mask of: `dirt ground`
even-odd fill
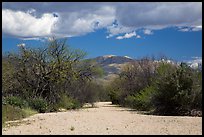
[[[202,135],[202,117],[173,116],[162,116],[144,115],[130,109],[119,107],[111,104],[111,102],[97,102],[95,108],[86,107],[82,109],[76,110],[72,110],[64,112],[51,113],[37,114],[25,119],[18,121],[13,122],[17,126],[12,126],[2,129],[2,135],[15,135],[19,134],[28,135],[111,135],[169,135]]]

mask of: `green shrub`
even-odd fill
[[[119,104],[119,97],[118,93],[114,90],[111,90],[108,94],[110,99],[113,105],[114,104]]]
[[[49,104],[47,108],[47,112],[57,112],[59,109],[59,105],[57,104]]]
[[[36,111],[31,109],[32,108],[24,108],[22,109],[18,107],[12,106],[8,104],[6,105],[2,105],[2,126],[4,127],[6,126],[5,123],[7,121],[19,120],[20,119],[25,118],[32,115],[37,114],[37,112]]]
[[[48,104],[44,99],[40,98],[38,98],[30,100],[29,105],[30,107],[36,110],[41,113],[45,113],[48,109]]]
[[[11,97],[6,97],[5,101],[6,99],[6,103],[11,104],[9,105],[20,107],[18,108],[23,108],[28,107],[28,105],[27,101],[22,99],[22,98],[15,96],[9,96]]]
[[[184,115],[193,109],[195,109],[194,107],[199,105],[194,105],[195,99],[196,97],[199,101],[200,103],[197,104],[201,104],[201,97],[199,100],[198,98],[202,96],[203,95],[198,92],[202,91],[202,87],[199,86],[202,86],[198,84],[197,86],[201,88],[197,88],[198,90],[197,95],[194,88],[192,87],[195,87],[195,82],[196,78],[193,78],[194,73],[198,73],[197,72],[193,70],[186,65],[185,64],[181,64],[175,71],[164,76],[163,74],[162,74],[158,76],[159,78],[156,84],[157,90],[153,96],[152,103],[154,104],[155,108],[155,113],[163,115]]]
[[[60,101],[57,106],[54,107],[60,108],[64,108],[68,110],[71,109],[76,109],[81,107],[81,103],[80,105],[79,101],[77,101],[77,100],[70,97],[66,95],[62,95]]]
[[[147,111],[151,110],[153,107],[151,103],[151,98],[152,94],[155,90],[154,87],[150,86],[151,87],[148,87],[142,90],[137,94],[133,96],[134,95],[130,95],[125,98],[125,106],[133,108],[138,110]]]
[[[78,100],[74,99],[71,101],[73,102],[72,109],[77,109],[82,107],[82,105]]]
[[[128,95],[125,99],[125,106],[128,107],[134,108],[135,104],[134,106],[135,100],[135,96],[131,95]]]
[[[21,119],[26,117],[26,113],[21,109],[18,107],[12,106],[8,104],[6,105],[2,105],[2,125],[5,126],[5,122],[7,121],[11,121]]]

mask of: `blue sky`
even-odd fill
[[[17,45],[23,43],[27,46],[34,47],[42,47],[45,42],[49,37],[54,36],[61,38],[68,38],[67,44],[74,48],[82,49],[88,53],[87,58],[91,58],[104,55],[111,55],[128,56],[134,58],[140,58],[153,55],[157,57],[164,55],[174,60],[181,61],[197,60],[202,61],[202,3],[142,3],[70,3],[11,3],[13,2],[5,3],[4,1],[2,8],[2,52],[13,51],[17,51]]]

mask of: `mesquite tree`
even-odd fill
[[[9,64],[12,65],[13,70],[12,75],[8,81],[5,77],[3,81],[10,82],[13,88],[6,89],[9,91],[2,91],[5,93],[11,95],[19,96],[28,100],[35,98],[42,98],[46,100],[50,104],[54,104],[58,102],[61,98],[61,96],[65,95],[70,96],[78,100],[82,103],[89,101],[86,96],[91,96],[88,92],[90,91],[86,88],[88,84],[96,74],[97,67],[93,62],[82,60],[86,54],[80,50],[72,49],[66,45],[66,40],[61,40],[53,39],[43,48],[34,49],[26,47],[20,47],[19,53],[9,53],[7,57]],[[5,68],[3,73],[7,71]]]

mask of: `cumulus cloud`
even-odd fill
[[[139,35],[137,35],[136,38],[141,38],[141,36]]]
[[[22,44],[17,44],[18,47],[25,47],[25,43],[20,43]]]
[[[188,26],[182,27],[178,27],[179,29],[179,31],[186,32],[197,31],[201,31],[202,30],[202,26],[200,24],[199,26],[195,26],[189,27]]]
[[[144,29],[143,33],[148,35],[153,34],[153,31],[170,27],[177,27],[179,31],[198,31],[202,30],[202,2],[152,2],[154,3],[146,2],[129,2],[125,3],[117,2],[118,3],[110,2],[83,2],[79,3],[71,2],[48,2],[50,3],[44,2],[41,3],[37,2],[24,2],[20,3],[14,2],[4,2],[2,5],[2,27],[3,33],[18,37],[48,37],[52,35],[59,37],[70,37],[82,35],[104,28],[107,29],[107,38],[115,36],[126,33],[128,34],[134,31],[138,31],[140,29]]]
[[[188,61],[190,63],[202,63],[202,57],[192,57],[192,60]]]
[[[202,25],[198,25],[200,26],[196,26],[192,28],[192,31],[198,31],[202,30]]]
[[[77,36],[85,34],[90,32],[94,32],[96,30],[101,28],[105,28],[107,26],[111,25],[115,18],[114,15],[115,10],[113,8],[106,6],[108,7],[102,7],[92,12],[82,11],[75,12],[71,12],[67,13],[68,12],[59,13],[60,15],[59,21],[56,23],[56,27],[52,30],[58,35],[70,36]]]
[[[59,37],[69,37],[82,35],[91,32],[95,31],[97,29],[103,28],[107,26],[111,25],[115,18],[114,14],[115,10],[109,6],[105,6],[98,9],[93,12],[81,10],[77,11],[69,12],[47,13],[42,13],[41,17],[36,15],[37,10],[17,11],[12,10],[8,9],[3,9],[2,12],[2,28],[3,32],[12,35],[20,37],[46,37],[54,35],[54,36]]]
[[[124,27],[132,28],[131,32],[132,31],[137,31],[137,30],[142,28],[146,30],[158,30],[170,27],[176,27],[187,26],[193,28],[190,30],[194,31],[198,30],[202,30],[202,3],[200,2],[166,2],[162,3],[160,2],[148,3],[150,2],[145,3],[141,2],[142,3],[133,3],[121,4],[117,6],[116,11],[116,18],[119,23]],[[195,26],[200,26],[199,29]],[[112,29],[119,29],[116,27]]]
[[[118,6],[121,8],[117,8],[118,18],[117,18],[119,22],[120,22],[125,26],[131,26],[135,28],[145,27],[154,29],[161,28],[169,26],[174,26],[187,24],[190,25],[197,24],[195,23],[201,24],[202,14],[202,3],[192,2],[179,2],[181,3],[173,2],[167,2],[162,3],[160,2],[158,3],[132,3],[125,6]],[[126,14],[129,13],[128,15]]]
[[[29,13],[24,12],[20,11],[15,11],[17,12],[7,9],[3,9],[2,12],[2,31],[5,33],[10,34],[15,36],[24,37],[41,37],[48,36],[52,34],[52,30],[51,32],[52,27],[57,20],[53,15],[49,13],[45,13],[39,18],[37,18]]]
[[[190,31],[191,29],[188,27],[183,27],[185,28],[180,28],[179,31],[186,32]]]
[[[134,29],[135,28],[127,27],[123,26],[119,24],[116,22],[110,26],[107,27],[107,28],[109,35],[106,37],[109,38],[119,34],[125,33],[129,33],[133,31]]]
[[[137,32],[133,32],[131,33],[127,33],[123,36],[119,36],[115,38],[119,40],[122,39],[127,39],[135,36],[137,38],[142,38],[140,36],[135,33]]]
[[[192,57],[192,59],[186,62],[189,64],[190,64],[190,66],[194,68],[198,68],[200,63],[201,65],[202,63],[202,57]]]
[[[149,29],[145,29],[143,30],[144,34],[148,35],[152,35],[154,33]]]

